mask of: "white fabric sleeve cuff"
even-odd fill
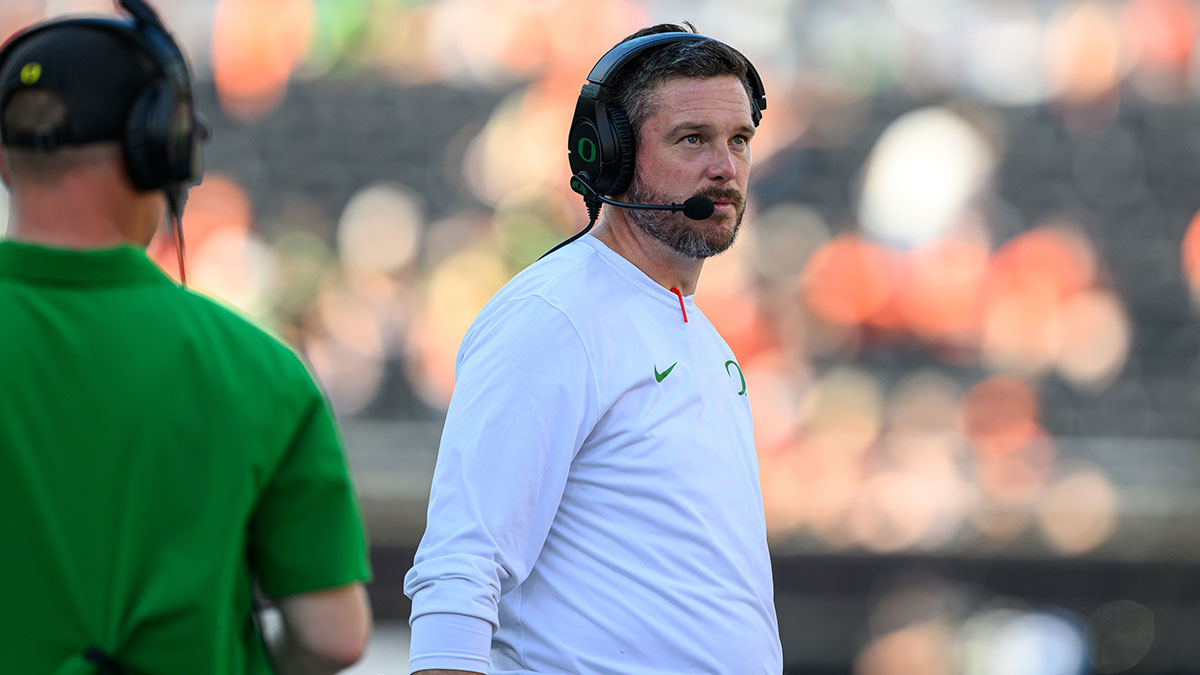
[[[427,669],[462,670],[487,674],[490,663],[490,651],[492,632],[492,625],[485,620],[466,615],[450,613],[432,613],[418,616],[411,621],[411,634],[409,673]]]

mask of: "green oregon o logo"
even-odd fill
[[[738,393],[738,395],[745,395],[747,390],[745,377],[739,365],[734,360],[730,360],[725,363],[725,368],[728,376],[732,377],[732,374],[730,370],[730,366],[736,368],[738,374],[741,382],[741,389]]]
[[[34,84],[39,80],[42,73],[42,66],[36,62],[29,62],[23,66],[20,72],[20,80],[23,84],[28,85]]]
[[[581,137],[577,144],[577,153],[584,162],[590,163],[595,161],[596,155],[596,147],[593,141],[586,137]]]

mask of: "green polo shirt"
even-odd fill
[[[267,594],[280,597],[369,579],[365,538],[339,435],[324,397],[295,353],[246,319],[210,299],[177,286],[138,248],[78,252],[0,241],[0,673],[53,673],[96,645],[128,673],[214,674],[271,672],[252,618],[252,579],[257,579]]]

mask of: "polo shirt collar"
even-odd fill
[[[0,277],[17,278],[35,282],[85,285],[160,282],[173,283],[147,255],[144,250],[129,245],[105,249],[77,250],[48,247],[16,241],[0,241]]]

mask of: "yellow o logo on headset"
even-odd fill
[[[28,85],[34,84],[39,80],[42,73],[42,66],[36,62],[31,62],[24,65],[20,72],[20,79],[23,84]]]

